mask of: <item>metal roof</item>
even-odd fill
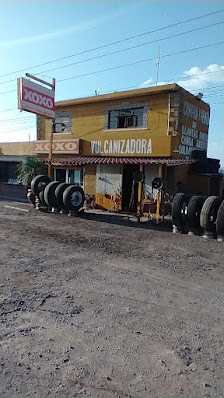
[[[181,159],[175,158],[142,157],[106,157],[100,156],[102,157],[92,156],[74,156],[76,157],[64,158],[52,158],[52,166],[78,166],[90,164],[127,164],[125,165],[132,164],[141,164],[143,165],[152,164],[156,165],[161,164],[169,166],[173,166],[185,164],[195,163],[196,161],[192,159],[188,160],[184,158]],[[49,160],[46,159],[42,161],[45,163],[49,163]]]

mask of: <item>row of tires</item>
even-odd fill
[[[186,229],[193,232],[203,230],[205,237],[206,234],[214,237],[219,236],[224,236],[224,200],[217,196],[211,196],[207,197],[203,196],[190,196],[184,193],[177,193],[173,199],[172,210],[172,222],[175,227],[182,230]]]
[[[59,210],[64,209],[68,211],[77,212],[83,207],[85,197],[83,189],[79,186],[73,185],[66,183],[61,183],[58,181],[52,181],[49,177],[42,175],[38,175],[32,180],[31,185],[31,191],[34,196],[38,198],[41,203],[46,205],[51,208],[56,208]]]

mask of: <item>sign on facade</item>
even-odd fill
[[[209,120],[210,116],[208,112],[192,104],[187,101],[184,101],[184,107],[183,114],[186,118],[187,124],[183,123],[181,133],[181,139],[179,147],[179,153],[186,156],[191,156],[193,150],[199,150],[207,152],[208,138],[208,134]]]
[[[55,117],[55,91],[51,89],[46,88],[41,85],[24,78],[18,78],[18,108],[25,111],[31,112],[36,114],[54,119]]]
[[[72,140],[62,140],[54,141],[52,145],[52,152],[58,154],[79,154],[80,152],[80,141],[79,139],[76,139]],[[44,154],[49,152],[49,148],[50,144],[49,141],[41,140],[33,142],[33,149],[34,153],[38,153],[39,154],[43,153]]]
[[[100,141],[102,140],[91,141],[91,154],[96,155],[94,154],[103,155],[131,155],[129,154],[136,155],[148,155],[152,153],[151,139],[144,139],[138,138],[140,139],[128,139],[112,140],[108,140]]]

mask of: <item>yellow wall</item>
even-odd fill
[[[85,166],[84,183],[84,192],[90,195],[96,194],[96,165],[87,165]]]
[[[61,107],[57,110],[65,110],[73,112],[72,123],[72,129],[71,134],[54,134],[54,140],[77,138],[82,140],[82,155],[87,155],[96,154],[91,152],[91,146],[90,142],[96,140],[101,141],[103,146],[105,140],[112,140],[143,139],[147,140],[151,139],[152,152],[145,155],[134,153],[130,154],[126,153],[122,156],[171,156],[171,137],[167,135],[168,119],[168,94],[160,93],[142,96],[134,96],[127,99],[125,98],[107,101],[97,101],[85,103],[77,103],[72,106]],[[148,123],[146,128],[130,129],[108,130],[104,130],[105,120],[105,107],[115,105],[119,105],[126,102],[132,103],[145,102],[149,103]],[[40,117],[40,139],[49,140],[51,129],[51,121]],[[100,156],[111,156],[108,153],[101,153]],[[116,156],[112,153],[111,155]]]
[[[13,142],[11,143],[0,143],[0,155],[13,156],[24,156],[33,155],[33,142]]]

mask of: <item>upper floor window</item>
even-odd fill
[[[54,133],[71,133],[72,117],[72,112],[70,111],[56,111],[55,114],[54,129]]]
[[[115,106],[105,107],[105,129],[116,129],[145,128],[147,127],[148,113],[148,103],[140,103],[134,104],[125,103]]]

